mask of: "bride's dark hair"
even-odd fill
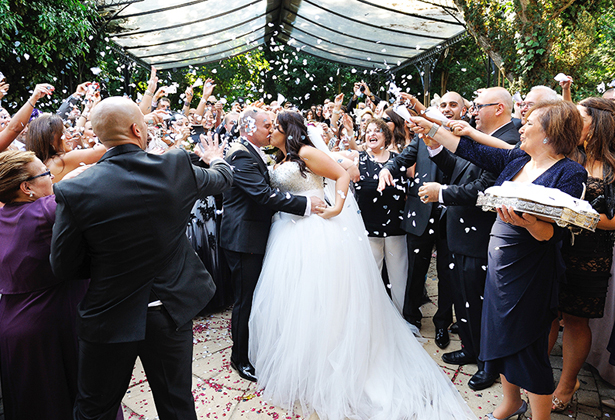
[[[309,138],[307,128],[304,123],[304,119],[299,113],[287,111],[277,114],[277,122],[286,138],[286,157],[279,150],[276,154],[276,162],[279,163],[288,158],[289,161],[298,162],[301,174],[305,179],[306,164],[298,154],[300,149],[305,145],[315,147]]]

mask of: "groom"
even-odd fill
[[[231,272],[235,295],[231,328],[233,343],[231,358],[231,365],[243,379],[256,381],[254,369],[248,358],[248,323],[250,315],[253,295],[261,270],[273,214],[278,211],[307,216],[313,213],[320,213],[319,206],[327,206],[320,198],[296,196],[273,190],[269,185],[269,176],[264,154],[260,148],[268,145],[275,124],[270,114],[259,109],[246,109],[239,118],[240,138],[232,144],[226,155],[226,160],[234,169],[234,181],[232,187],[224,192],[223,211],[221,226],[221,246],[224,250]]]

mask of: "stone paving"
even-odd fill
[[[230,309],[221,313],[194,320],[193,390],[199,419],[254,419],[258,420],[275,419],[304,419],[298,406],[293,416],[285,411],[263,401],[256,385],[240,378],[230,367],[230,348],[232,344],[230,333]],[[473,391],[467,387],[467,382],[476,370],[475,364],[460,367],[443,363],[441,359],[442,350],[436,347],[434,341],[434,326],[430,319],[436,311],[435,303],[427,303],[422,308],[424,315],[422,335],[429,340],[424,347],[450,378],[479,419],[486,419],[486,414],[492,412],[501,398],[501,386],[498,382],[489,389],[478,392]],[[579,376],[581,386],[569,408],[563,414],[553,413],[550,419],[557,420],[572,419],[583,420],[596,419],[615,420],[615,410],[602,406],[600,400],[615,397],[615,387],[602,380],[591,366],[585,365]],[[124,416],[126,420],[148,420],[158,419],[153,398],[140,362],[137,361],[129,388],[123,401]],[[561,335],[551,358],[555,379],[559,379],[562,364]],[[437,302],[435,274],[431,270],[427,282],[428,293],[433,302]],[[457,335],[451,335],[451,343],[445,351],[452,351],[461,348]],[[2,401],[0,397],[0,420],[4,420]],[[315,413],[308,420],[319,420]]]
[[[240,378],[230,367],[230,347],[232,343],[230,335],[230,309],[225,312],[194,320],[195,336],[193,371],[193,390],[199,419],[304,419],[298,406],[293,415],[263,401],[256,385]],[[437,299],[435,273],[430,271],[427,283],[428,293],[433,302],[425,304],[422,308],[424,316],[422,334],[428,341],[423,347],[449,376],[472,410],[481,419],[486,419],[486,414],[492,412],[501,399],[501,385],[499,381],[489,389],[477,392],[467,388],[467,382],[476,371],[476,365],[458,366],[444,364],[441,359],[442,352],[433,341],[435,333],[433,324],[430,319],[435,312]],[[587,364],[579,376],[581,387],[569,408],[564,413],[558,414],[554,413],[551,418],[556,420],[567,419],[585,420],[590,419],[615,419],[615,410],[602,406],[600,400],[615,396],[615,388],[602,380]],[[157,419],[152,396],[139,361],[135,368],[131,385],[124,399],[126,419]],[[562,363],[560,338],[551,358],[556,380],[559,379]],[[445,352],[460,349],[459,336],[451,335],[451,343]],[[315,413],[308,420],[317,420]],[[532,418],[529,410],[527,418]]]

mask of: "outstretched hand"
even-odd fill
[[[54,91],[54,87],[52,85],[43,83],[44,84],[37,84],[32,94],[31,98],[35,101],[37,101],[46,95],[52,95]]]
[[[378,192],[382,192],[388,184],[388,186],[393,186],[395,181],[394,180],[392,175],[388,169],[382,169],[379,174],[379,180],[377,190]]]
[[[199,147],[194,148],[194,151],[208,166],[212,160],[216,158],[223,158],[223,154],[226,143],[226,139],[220,146],[219,141],[219,137],[217,133],[212,136],[212,132],[208,132],[207,136],[203,134],[200,135],[200,142]]]

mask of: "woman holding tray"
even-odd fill
[[[558,247],[565,230],[526,213],[518,214],[511,208],[503,206],[497,210],[498,217],[492,229],[488,255],[488,270],[483,304],[480,359],[485,361],[485,370],[492,374],[500,374],[504,395],[502,402],[488,418],[505,419],[525,413],[527,406],[520,396],[520,387],[528,390],[533,420],[548,420],[550,416],[554,382],[547,351],[550,326],[557,313],[557,282],[564,270]],[[588,173],[582,166],[566,157],[576,148],[583,126],[581,117],[573,103],[559,101],[536,104],[527,116],[527,122],[521,129],[521,148],[510,150],[493,148],[475,143],[470,138],[457,136],[422,118],[413,117],[414,131],[422,134],[434,152],[438,152],[440,144],[473,163],[498,175],[495,186],[507,181],[530,183],[558,189],[574,197],[581,197]],[[380,181],[383,185],[390,181],[383,176]],[[489,105],[475,103],[475,109]]]

